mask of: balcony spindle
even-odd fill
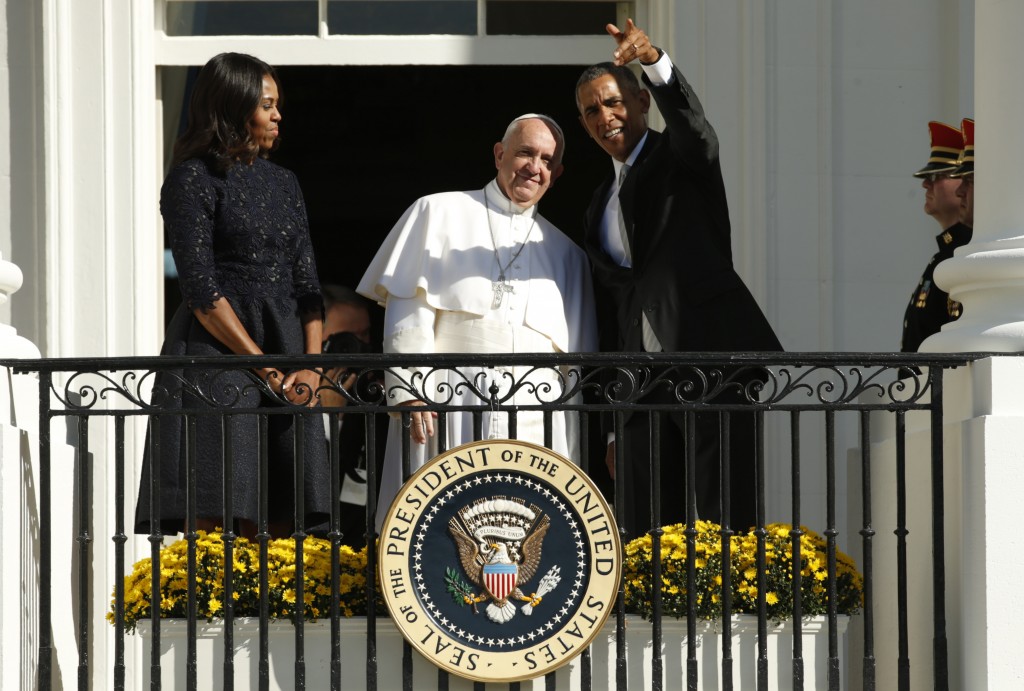
[[[332,589],[330,607],[330,675],[331,691],[341,691],[340,611],[340,598],[339,594],[340,578],[340,557],[339,552],[342,537],[340,525],[340,502],[331,502],[330,529],[328,535],[331,551],[330,563]],[[328,434],[332,496],[340,496],[342,482],[340,466],[340,456],[339,441],[340,421],[337,414],[331,413],[327,415],[328,422]],[[350,417],[350,425],[355,423]],[[374,463],[367,461],[368,466]]]
[[[904,411],[895,411],[896,431],[896,526],[894,533],[897,539],[897,570],[898,666],[898,691],[909,691],[910,686],[909,630],[908,617],[908,582],[907,539],[909,532],[907,525],[906,447],[906,424]]]
[[[930,367],[928,371],[932,396],[935,402],[930,411],[931,445],[932,543],[933,563],[933,616],[934,620],[933,663],[934,685],[935,691],[949,691],[945,596],[945,509],[943,463],[943,374],[942,368]]]
[[[150,545],[151,573],[150,584],[151,662],[151,691],[160,691],[162,677],[160,663],[160,613],[162,605],[160,586],[160,550],[162,542],[161,528],[159,519],[161,506],[160,500],[161,454],[160,434],[161,418],[158,414],[150,419],[150,446],[152,462],[152,468],[149,479],[150,504],[149,523],[151,532],[148,538]]]
[[[376,427],[378,417],[374,414],[365,414],[365,430],[367,469],[366,535],[367,553],[366,580],[366,595],[369,611],[367,618],[366,661],[366,674],[368,691],[376,691],[378,671],[377,662],[376,618],[373,614],[377,595],[376,577],[377,565],[377,552],[373,547],[376,543],[377,481],[377,472],[376,461],[378,454],[376,442],[377,438]],[[439,418],[439,431],[443,442],[444,436],[444,419],[443,414]]]
[[[232,442],[232,428],[234,417],[226,414],[222,419],[223,479],[223,525],[222,536],[224,553],[223,590],[224,634],[223,648],[224,652],[223,670],[225,691],[234,690],[234,606],[233,557],[235,540],[233,499],[234,483],[234,456]]]
[[[269,423],[267,414],[262,413],[257,416],[257,431],[259,439],[259,457],[258,461],[259,485],[259,501],[257,521],[257,540],[259,544],[259,649],[258,678],[260,691],[269,691],[270,680],[269,657],[269,493],[269,452],[268,431]]]
[[[654,613],[652,625],[652,691],[662,691],[664,678],[664,662],[661,650],[663,637],[662,624],[662,613],[661,538],[662,534],[661,477],[661,416],[660,412],[651,412],[651,439],[652,461],[649,490],[651,497],[650,533],[652,546],[652,581],[655,585],[652,590],[652,608]]]
[[[186,450],[185,459],[187,484],[186,515],[186,538],[188,542],[187,557],[188,568],[187,623],[186,687],[190,691],[196,691],[198,687],[197,680],[197,631],[196,627],[197,611],[197,583],[196,544],[197,540],[196,523],[197,500],[196,471],[197,462],[196,453],[196,418],[189,414],[185,419],[186,437],[185,442]]]
[[[685,524],[688,616],[687,617],[687,659],[686,670],[688,691],[698,691],[699,676],[696,641],[696,568],[695,564],[697,507],[696,502],[696,446],[697,442],[696,425],[696,415],[691,409],[685,412],[686,444],[686,501]]]
[[[874,626],[873,611],[873,538],[875,534],[872,516],[871,478],[870,411],[861,411],[862,496],[862,515],[863,527],[860,532],[863,538],[862,572],[864,576],[864,605],[863,610],[864,632],[863,686],[866,690],[873,691],[875,687]]]
[[[626,542],[625,522],[626,502],[625,481],[625,417],[623,411],[616,411],[614,415],[615,442],[614,459],[615,476],[614,483],[614,511],[622,542]],[[616,600],[616,658],[615,663],[616,687],[617,691],[624,691],[627,687],[627,674],[625,620],[625,595],[623,586],[620,582]]]
[[[125,574],[125,545],[127,541],[124,522],[125,498],[125,415],[116,415],[114,419],[115,437],[115,496],[114,500],[115,522],[115,533],[112,539],[115,551],[114,568],[115,574]],[[124,578],[115,578],[115,620],[114,687],[115,691],[125,691],[125,670]]]
[[[836,525],[835,416],[835,411],[831,409],[825,411],[826,424],[826,525],[827,559],[828,563],[827,574],[828,605],[828,691],[840,691],[840,675],[838,653],[838,642],[836,616],[837,608],[837,588],[836,537],[838,533]]]
[[[766,540],[765,477],[764,440],[764,413],[758,410],[755,414],[755,478],[757,503],[755,532],[757,541],[756,550],[758,639],[757,652],[757,691],[767,691],[769,669],[767,654],[767,605],[765,588],[767,563],[766,556]]]
[[[305,495],[305,430],[306,416],[296,411],[293,415],[294,443],[294,477],[293,481],[294,497],[295,582],[296,601],[294,615],[295,637],[295,687],[297,691],[304,691],[306,686],[305,649],[305,595],[304,540],[306,536],[304,499]],[[323,424],[317,419],[316,424]]]
[[[801,476],[800,411],[792,411],[790,416],[792,524],[791,536],[793,553],[792,574],[792,581],[794,644],[792,670],[794,691],[803,691],[805,675],[803,653],[802,590],[802,572],[801,539],[803,532],[801,525]]]
[[[722,635],[722,686],[725,691],[733,691],[732,623],[731,618],[731,573],[731,537],[733,533],[731,522],[731,491],[730,487],[731,469],[731,436],[730,432],[731,418],[729,412],[722,412],[721,419],[720,451],[721,455],[720,474],[721,480],[720,503],[722,519],[721,530],[723,606]]]
[[[89,526],[91,522],[91,481],[92,465],[90,461],[89,438],[89,416],[78,416],[78,451],[77,458],[79,486],[78,491],[79,500],[78,531],[77,541],[79,554],[78,581],[79,593],[89,593],[90,549],[91,537],[89,533]],[[78,663],[78,687],[84,691],[89,688],[89,653],[90,649],[89,636],[89,606],[90,598],[82,597],[79,602]]]

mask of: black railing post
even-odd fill
[[[933,576],[933,606],[934,628],[933,663],[935,691],[949,691],[948,672],[945,596],[945,565],[944,466],[943,439],[943,367],[933,366],[928,368],[931,394],[931,468],[932,514]]]
[[[766,543],[765,470],[763,440],[764,420],[762,411],[756,411],[755,416],[755,456],[756,516],[756,548],[758,641],[757,648],[757,691],[768,691],[767,626],[766,572],[767,568]]]
[[[652,564],[652,608],[653,612],[652,633],[652,691],[661,691],[663,687],[664,665],[661,651],[663,636],[662,618],[663,614],[662,603],[662,588],[661,537],[663,533],[662,523],[661,488],[661,470],[664,460],[661,455],[661,414],[656,412],[651,414],[651,439],[652,459],[649,490],[651,498],[650,528]]]
[[[402,427],[401,469],[403,483],[411,474],[411,442],[410,432],[413,421],[410,412],[403,412],[401,415]],[[414,682],[412,648],[408,641],[403,639],[402,672],[402,683],[403,691],[413,691],[413,680]]]
[[[40,511],[39,538],[39,614],[38,686],[41,691],[50,691],[52,682],[52,577],[51,544],[52,534],[51,479],[50,434],[51,416],[49,406],[52,375],[49,371],[39,372],[38,404],[39,416],[39,455]]]
[[[188,580],[187,621],[186,688],[190,691],[197,691],[197,605],[197,564],[196,560],[197,538],[197,472],[196,445],[197,422],[194,416],[189,415],[185,417],[186,441],[186,466],[187,490],[185,537],[188,542],[187,558]]]
[[[864,603],[863,607],[864,633],[863,685],[866,690],[874,691],[875,686],[874,626],[873,613],[873,538],[875,534],[872,515],[871,476],[871,458],[870,411],[861,411],[862,498],[862,518],[863,526],[860,532],[863,538],[862,568],[864,581]]]
[[[580,411],[579,416],[580,442],[580,464],[584,473],[590,474],[590,416],[587,411]],[[582,691],[592,691],[592,646],[588,646],[580,655],[580,675]]]
[[[731,494],[729,478],[731,477],[731,417],[729,412],[722,413],[719,437],[719,447],[721,451],[721,483],[720,500],[722,520],[721,529],[723,613],[722,624],[722,660],[721,665],[723,691],[734,691],[733,668],[731,594],[731,538],[733,534],[731,514]]]
[[[331,691],[340,691],[341,685],[340,610],[340,597],[339,593],[341,580],[339,551],[342,541],[340,522],[340,501],[332,501],[331,505],[329,538],[331,552],[330,563],[332,588],[330,606],[330,679]],[[331,496],[340,497],[342,481],[340,466],[339,431],[340,421],[336,413],[328,413],[327,417],[329,422],[328,427]],[[367,466],[374,464],[372,459],[367,455]]]
[[[231,415],[226,415],[222,418],[223,480],[223,527],[222,532],[224,565],[223,574],[223,601],[224,627],[223,650],[224,654],[223,669],[223,691],[233,691],[235,675],[234,662],[234,575],[233,560],[236,535],[234,529],[234,508],[233,504],[234,486],[234,452],[232,440],[232,430],[234,419]]]
[[[696,612],[697,596],[695,591],[696,577],[696,526],[697,514],[696,491],[696,446],[697,442],[696,425],[697,415],[691,409],[685,412],[686,442],[686,527],[685,532],[687,581],[687,634],[686,665],[687,691],[698,691],[699,677],[696,640]],[[660,588],[661,584],[657,582],[656,587]]]
[[[894,531],[897,541],[897,605],[898,639],[897,663],[898,667],[898,691],[910,691],[909,633],[908,614],[908,580],[907,539],[909,532],[907,528],[906,445],[905,411],[896,411],[896,527]]]
[[[89,533],[92,500],[91,493],[91,464],[89,460],[89,416],[79,416],[78,421],[78,447],[77,460],[79,475],[79,496],[78,535],[75,539],[78,543],[78,583],[79,593],[89,593],[90,549],[91,537]],[[89,635],[90,622],[89,617],[89,597],[82,597],[79,602],[78,667],[78,687],[83,691],[87,691],[89,687],[89,652],[90,648]]]
[[[159,518],[161,514],[160,489],[161,465],[161,417],[155,414],[150,421],[150,435],[151,465],[149,487],[143,491],[150,491],[150,511],[149,516],[150,534],[148,538],[150,545],[151,573],[150,585],[151,589],[150,608],[151,637],[150,648],[150,691],[160,691],[162,683],[162,678],[160,661],[161,627],[160,613],[162,605],[160,586],[160,552],[163,536]]]
[[[125,545],[127,541],[124,522],[125,494],[125,415],[116,415],[115,420],[115,533],[112,539],[115,551],[115,585],[115,609],[114,613],[115,641],[114,668],[114,691],[125,691],[125,643],[124,610],[125,606],[124,579],[119,576],[125,572]]]
[[[447,413],[443,412],[439,412],[435,421],[435,430],[438,449],[438,453],[442,453],[448,450],[447,437],[448,439],[447,428],[448,424]],[[479,436],[474,436],[474,439],[479,439]]]
[[[259,414],[257,418],[258,446],[259,500],[257,522],[257,538],[259,545],[259,652],[258,675],[259,691],[269,691],[270,683],[269,660],[269,542],[270,538],[269,527],[269,444],[268,440],[269,422],[267,414]]]
[[[792,411],[790,418],[791,450],[791,465],[792,529],[790,534],[793,552],[792,573],[793,621],[793,655],[792,670],[794,691],[804,691],[805,674],[803,654],[802,567],[801,537],[803,533],[801,526],[801,458],[800,435],[800,411]]]
[[[294,614],[295,638],[295,687],[297,691],[304,691],[306,686],[305,649],[305,594],[304,541],[306,536],[305,527],[305,469],[304,460],[306,415],[302,413],[294,413],[293,421],[294,439],[294,530],[295,552],[295,595],[296,599]],[[333,500],[338,500],[336,495]]]
[[[626,493],[625,488],[626,470],[625,451],[628,441],[625,434],[625,419],[622,411],[615,411],[614,416],[615,441],[614,458],[615,477],[614,482],[614,513],[620,533],[620,539],[624,545],[628,540],[625,526],[626,508]],[[616,601],[616,649],[615,672],[617,691],[625,691],[627,687],[627,675],[625,617],[625,594],[623,585],[620,581]]]
[[[837,608],[837,569],[836,544],[838,532],[836,525],[836,480],[835,457],[835,411],[826,409],[826,528],[825,532],[827,548],[827,580],[828,602],[827,610],[828,628],[828,691],[839,691],[841,685],[838,653]]]
[[[377,465],[376,460],[378,456],[376,427],[377,423],[376,415],[372,411],[366,415],[365,422],[366,455],[367,463],[367,495],[365,519],[366,540],[367,548],[366,595],[368,605],[366,651],[366,674],[367,690],[373,691],[377,690],[377,672],[378,668],[376,638],[376,608],[377,588],[375,575],[377,571],[376,533],[377,491]],[[439,415],[439,432],[444,440],[444,419]]]

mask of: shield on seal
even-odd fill
[[[483,582],[485,587],[495,600],[504,601],[516,586],[518,570],[517,564],[503,563],[485,564],[483,568]]]

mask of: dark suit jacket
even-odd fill
[[[675,79],[666,86],[656,87],[643,77],[668,125],[664,134],[651,130],[623,185],[619,196],[632,251],[632,269],[619,267],[601,247],[599,235],[600,221],[613,180],[612,173],[596,191],[585,218],[585,246],[593,264],[599,295],[610,297],[616,308],[616,321],[601,323],[601,350],[642,351],[641,312],[645,313],[665,351],[775,351],[783,348],[755,300],[732,266],[729,214],[719,160],[717,135],[705,119],[701,104],[681,73],[674,68]]]

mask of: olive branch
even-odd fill
[[[471,588],[470,584],[462,580],[457,570],[450,567],[446,569],[445,581],[447,590],[451,595],[454,602],[461,605],[472,604],[474,614],[479,613],[475,601],[475,594]]]

